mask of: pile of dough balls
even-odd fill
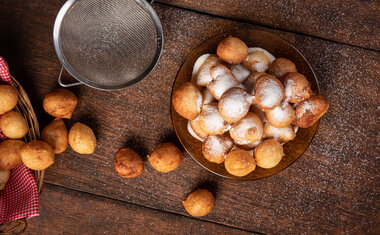
[[[250,48],[238,38],[230,36],[220,41],[215,54],[207,54],[200,56],[194,64],[191,81],[184,84],[174,91],[172,99],[173,106],[177,113],[188,120],[188,131],[195,138],[202,142],[202,153],[207,160],[213,163],[220,164],[224,163],[226,170],[232,175],[240,177],[246,176],[258,167],[267,169],[275,167],[280,163],[284,154],[282,145],[295,138],[298,128],[309,128],[324,115],[329,107],[327,100],[323,97],[312,92],[309,81],[303,74],[297,72],[296,65],[291,60],[284,58],[276,58],[264,49],[256,47]],[[190,207],[190,202],[184,202],[185,207]]]
[[[87,126],[78,122],[73,125],[69,132],[66,127],[63,118],[70,119],[78,102],[77,97],[71,92],[65,89],[57,89],[47,94],[44,99],[43,106],[46,112],[56,118],[42,130],[41,140],[33,140],[27,143],[22,140],[27,134],[29,130],[28,124],[25,118],[18,112],[14,111],[18,101],[18,93],[11,85],[0,85],[0,129],[7,139],[0,143],[0,190],[4,188],[10,174],[10,170],[16,167],[22,163],[29,168],[33,170],[44,170],[53,164],[55,159],[55,154],[59,154],[65,151],[70,143],[73,150],[81,154],[90,154],[94,152],[96,145],[96,139],[92,130]]]

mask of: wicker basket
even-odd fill
[[[29,126],[29,130],[25,138],[27,142],[40,138],[40,131],[38,121],[35,113],[32,106],[29,98],[27,94],[23,88],[13,76],[12,78],[12,82],[14,86],[18,93],[18,103],[15,109],[17,111],[24,117],[27,122]],[[27,226],[27,222],[25,218],[8,223],[0,225],[0,234],[21,234],[26,230]],[[35,176],[39,194],[41,193],[44,175],[44,171],[34,171],[34,176]]]

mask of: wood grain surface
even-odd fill
[[[264,1],[258,0],[199,0],[195,1],[189,0],[157,0],[159,2],[178,7],[190,9],[209,14],[221,16],[249,22],[282,30],[296,32],[304,34],[371,49],[380,50],[380,1],[337,0],[330,1],[328,0],[297,0],[293,1],[281,0],[274,1],[268,0]]]
[[[187,55],[199,44],[216,34],[241,28],[259,28],[257,26],[159,4],[153,4],[163,25],[165,40],[162,56],[154,71],[144,80],[125,90],[110,92],[101,91],[82,86],[70,89],[79,97],[79,104],[72,119],[65,123],[70,127],[75,121],[81,121],[94,129],[98,139],[98,147],[93,155],[78,155],[70,149],[65,153],[57,155],[55,164],[47,170],[45,182],[67,188],[151,208],[188,216],[180,203],[187,194],[198,187],[209,188],[216,195],[216,205],[212,213],[200,219],[247,230],[265,233],[380,233],[379,209],[380,205],[380,163],[377,140],[379,131],[378,119],[379,115],[378,104],[380,53],[368,50],[297,34],[262,28],[283,38],[297,47],[304,55],[314,69],[319,80],[322,95],[326,96],[330,103],[330,110],[323,118],[316,136],[306,153],[292,165],[277,175],[257,181],[242,182],[220,178],[202,168],[186,154],[183,162],[177,170],[166,174],[157,172],[145,161],[145,172],[136,179],[122,179],[113,171],[113,158],[119,147],[126,146],[133,148],[146,160],[146,155],[152,151],[156,145],[164,141],[178,142],[174,133],[170,117],[170,102],[171,88],[177,72]],[[12,73],[23,85],[29,94],[42,126],[53,120],[42,109],[43,96],[57,86],[57,78],[60,67],[52,42],[52,29],[55,17],[64,1],[41,0],[37,1],[5,0],[0,3],[0,53],[8,62]],[[48,187],[43,192],[45,206],[58,204],[52,200],[64,192]],[[106,221],[113,215],[114,206],[102,212]],[[44,213],[55,216],[53,210],[41,208]],[[60,209],[63,216],[68,203],[64,203]],[[32,220],[43,224],[44,216]],[[41,228],[30,226],[31,234]]]

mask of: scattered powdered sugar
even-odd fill
[[[271,64],[276,58],[270,53],[266,50],[262,48],[258,47],[251,47],[249,48],[248,49],[248,53],[251,53],[257,51],[263,51],[268,57],[270,61]]]
[[[194,64],[192,74],[192,79],[191,79],[193,84],[197,84],[195,82],[199,69],[201,66],[210,55],[211,54],[205,54],[201,56],[196,60],[196,62]]]
[[[212,95],[210,91],[206,88],[202,90],[203,100],[203,104],[208,104],[214,101],[215,101],[215,99]]]
[[[272,107],[278,103],[283,97],[283,92],[279,84],[275,81],[271,79],[268,79],[264,80],[260,87],[261,87],[261,91],[260,96],[261,94],[260,104],[266,107]]]
[[[203,139],[196,134],[193,129],[191,125],[189,120],[188,119],[187,127],[188,131],[193,137],[202,142],[205,140]]]
[[[235,77],[239,82],[242,82],[252,73],[242,65],[240,64],[238,64],[236,65],[231,66],[231,71]]]

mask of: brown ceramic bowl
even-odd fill
[[[193,66],[198,57],[207,53],[216,54],[216,49],[219,42],[224,38],[230,35],[237,37],[244,41],[250,47],[260,47],[265,49],[271,53],[277,58],[282,57],[290,59],[296,64],[298,71],[306,76],[311,84],[311,87],[314,93],[319,94],[319,88],[317,79],[311,67],[302,54],[294,47],[282,39],[268,32],[250,29],[229,33],[225,33],[217,35],[202,44],[189,54],[179,71],[173,86],[173,92],[183,84],[190,81],[192,72]],[[265,169],[258,167],[252,172],[246,176],[242,177],[237,177],[232,175],[227,172],[223,164],[217,164],[207,161],[203,156],[201,149],[202,143],[189,134],[187,128],[187,120],[178,115],[171,105],[172,119],[175,131],[180,141],[185,149],[195,161],[208,170],[220,176],[233,179],[248,180],[255,180],[270,176],[279,172],[290,165],[305,152],[316,132],[319,122],[315,123],[312,127],[304,129],[299,128],[295,139],[289,142],[284,145],[284,151],[285,155],[281,161],[276,167],[269,169]]]

